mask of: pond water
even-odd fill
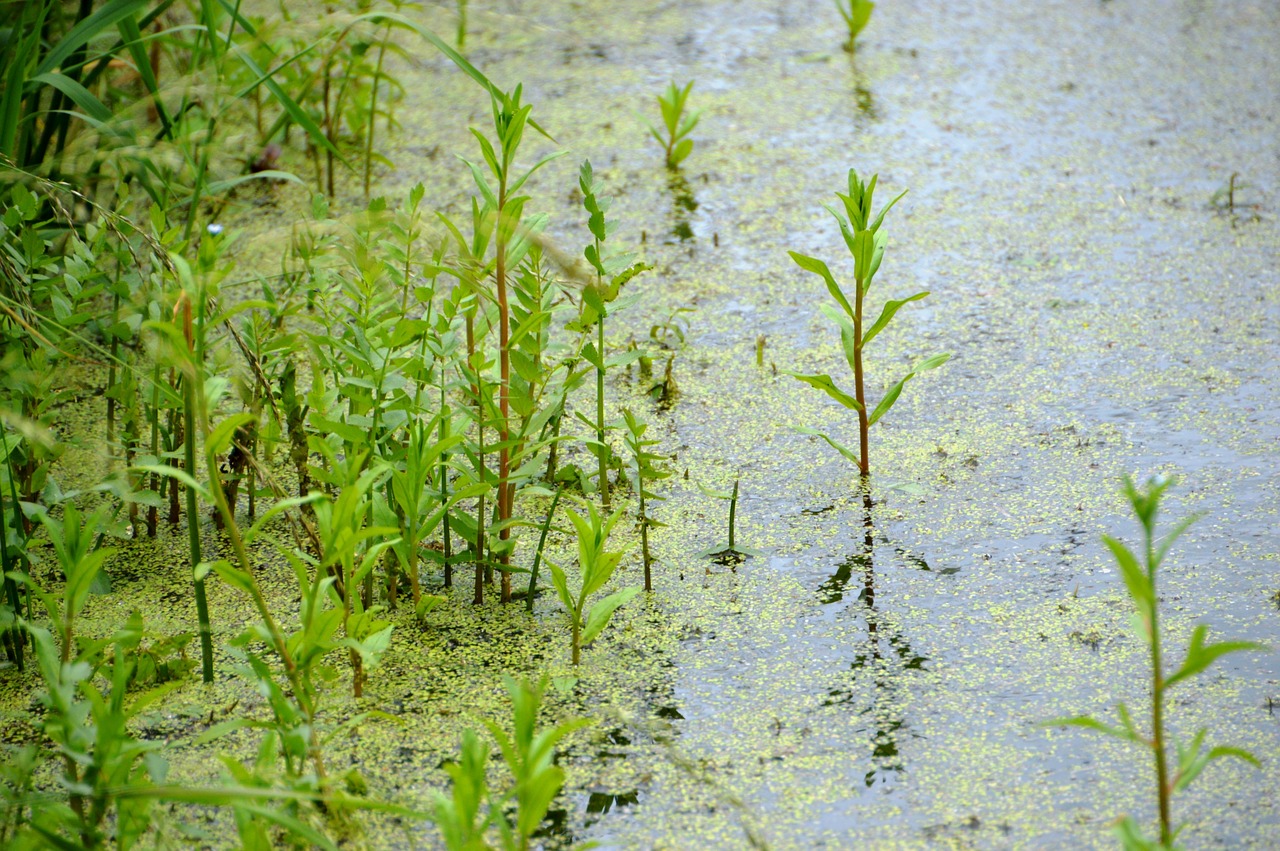
[[[1280,10],[1270,4],[1185,2],[882,2],[852,59],[839,50],[838,16],[825,3],[550,3],[478,14],[473,58],[501,81],[523,80],[536,116],[571,154],[537,180],[540,187],[570,186],[573,165],[590,155],[615,203],[624,242],[645,231],[651,272],[633,320],[637,337],[676,307],[690,306],[688,343],[674,362],[681,397],[655,426],[690,477],[725,487],[741,472],[740,540],[764,553],[730,570],[692,557],[723,538],[724,510],[681,479],[659,513],[662,566],[654,608],[676,625],[661,692],[614,759],[573,756],[566,830],[609,847],[743,847],[753,835],[776,847],[1110,847],[1109,822],[1126,811],[1151,824],[1154,780],[1143,755],[1096,736],[1037,727],[1045,718],[1089,712],[1109,717],[1116,699],[1142,706],[1147,682],[1122,583],[1099,536],[1137,534],[1117,493],[1122,473],[1178,475],[1167,517],[1201,512],[1161,578],[1166,622],[1178,648],[1198,622],[1218,636],[1279,643],[1280,471],[1276,177],[1280,160]],[[833,202],[849,167],[879,173],[883,199],[911,190],[886,221],[891,241],[876,286],[883,298],[928,289],[876,342],[869,368],[877,393],[909,362],[948,349],[952,362],[915,380],[871,437],[876,499],[868,527],[851,466],[798,424],[855,440],[856,423],[825,396],[754,362],[757,335],[766,335],[766,365],[844,375],[837,333],[817,309],[826,298],[820,281],[791,264],[786,248],[824,258],[845,278],[847,254],[823,203]],[[1253,749],[1264,768],[1218,762],[1174,805],[1189,847],[1276,847],[1280,837],[1280,721],[1268,699],[1280,695],[1280,661],[1271,653],[1237,655],[1175,697],[1170,717],[1182,736],[1208,724],[1211,739]],[[656,112],[652,96],[668,82],[693,80],[692,104],[705,109],[678,188],[667,185],[659,153],[631,111]],[[426,136],[483,107],[442,76],[421,102]],[[581,227],[568,197],[551,228],[570,241]],[[1246,184],[1230,211],[1221,197],[1233,172]],[[443,183],[463,192],[466,176],[450,165]],[[421,177],[413,157],[403,158],[399,179]],[[413,68],[442,68],[431,56]]]
[[[529,182],[530,208],[550,213],[549,237],[568,247],[586,242],[575,171],[589,156],[620,225],[616,238],[657,267],[629,284],[643,295],[610,332],[619,346],[687,307],[685,341],[672,364],[680,395],[661,411],[621,380],[609,394],[640,409],[678,474],[663,485],[654,597],[627,607],[585,658],[577,683],[551,693],[552,712],[600,719],[561,755],[568,779],[545,841],[596,841],[604,848],[1113,847],[1109,824],[1124,812],[1154,823],[1154,781],[1145,755],[1093,734],[1037,726],[1048,718],[1087,713],[1110,719],[1117,699],[1143,708],[1149,680],[1121,581],[1099,536],[1137,537],[1118,487],[1123,473],[1177,475],[1165,519],[1200,512],[1161,575],[1162,610],[1174,649],[1202,622],[1218,637],[1280,644],[1280,286],[1280,122],[1280,6],[1247,0],[905,1],[879,3],[854,57],[841,51],[840,17],[825,1],[469,3],[470,7],[467,56],[501,86],[523,82],[534,117],[556,140],[528,137],[528,155],[569,150]],[[571,673],[555,600],[541,596],[534,618],[491,604],[475,612],[460,588],[422,632],[404,623],[362,706],[398,715],[403,726],[368,724],[334,746],[385,798],[425,806],[463,727],[504,714],[499,671]],[[921,357],[950,350],[951,362],[914,380],[871,436],[874,504],[858,496],[855,469],[803,425],[855,442],[856,419],[780,370],[846,375],[837,332],[817,308],[828,299],[820,280],[792,264],[787,249],[826,259],[841,281],[852,275],[838,230],[825,210],[851,167],[880,176],[880,203],[909,190],[884,223],[890,240],[873,298],[932,292],[904,309],[868,353],[872,398]],[[1188,848],[1280,846],[1280,654],[1238,653],[1174,694],[1169,723],[1183,738],[1208,725],[1210,742],[1249,748],[1264,765],[1218,761],[1173,806]],[[415,46],[395,69],[406,89],[381,193],[394,200],[422,180],[431,207],[463,211],[472,179],[453,154],[475,155],[467,126],[486,123],[489,104],[435,51]],[[654,120],[657,94],[670,81],[696,80],[690,103],[704,111],[680,175],[669,176],[637,113]],[[158,736],[198,733],[209,707],[256,706],[239,681],[227,677],[155,719]],[[740,475],[737,539],[758,554],[733,566],[697,555],[723,544],[726,507],[696,487],[729,488]],[[249,611],[226,589],[210,589],[220,629],[229,638]],[[375,846],[436,842],[433,831],[374,822]],[[264,232],[293,213],[287,187],[242,225]],[[209,752],[182,744],[175,769],[198,778]],[[94,601],[91,614],[108,622],[137,601]],[[159,589],[183,572],[165,565],[137,587]],[[429,9],[428,24],[450,33],[447,9]],[[1223,196],[1232,174],[1239,174],[1233,210]],[[171,599],[176,625],[190,603]],[[335,696],[333,717],[355,710]]]

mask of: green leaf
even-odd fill
[[[879,332],[885,328],[899,309],[908,302],[919,300],[930,294],[927,290],[899,300],[890,300],[886,302],[880,315],[863,337],[862,346],[865,347]]]
[[[1149,617],[1154,599],[1150,581],[1132,552],[1120,541],[1108,535],[1103,535],[1103,542],[1111,552],[1117,563],[1130,596],[1138,607],[1140,612]]]
[[[862,410],[863,406],[853,397],[836,387],[830,376],[826,374],[803,374],[784,370],[785,373],[809,385],[822,390],[845,407],[852,410]]]
[[[889,410],[899,397],[907,381],[914,377],[921,372],[935,368],[950,359],[950,353],[944,353],[927,359],[916,366],[914,370],[906,375],[887,391],[868,419],[868,426],[873,425]]]
[[[692,151],[694,144],[692,140],[688,139],[684,139],[676,144],[672,151],[670,163],[673,166],[677,165],[689,156]]]
[[[64,35],[55,47],[47,54],[36,70],[35,76],[40,76],[60,67],[76,50],[101,33],[112,27],[125,18],[142,10],[150,0],[112,0],[81,21]]]
[[[1122,728],[1108,725],[1089,716],[1077,716],[1052,719],[1038,723],[1037,726],[1044,727],[1073,726],[1093,730],[1117,738],[1134,742],[1135,738],[1129,731]]]
[[[576,606],[568,588],[566,575],[559,566],[548,560],[548,564],[552,575],[552,582],[561,601],[567,610],[571,618],[576,617]]]
[[[1265,650],[1265,646],[1255,642],[1241,641],[1231,641],[1208,644],[1205,641],[1207,634],[1207,626],[1200,625],[1195,628],[1182,666],[1172,675],[1165,680],[1164,685],[1166,689],[1173,685],[1206,669],[1219,658],[1230,653],[1249,650]]]
[[[221,455],[229,449],[236,430],[255,419],[251,413],[239,413],[226,418],[210,431],[205,441],[206,452],[213,456]]]
[[[827,265],[823,261],[794,252],[789,250],[789,254],[795,263],[804,269],[822,277],[832,297],[836,300],[851,319],[855,318],[853,309],[835,280]]]
[[[31,78],[30,83],[41,83],[51,86],[64,94],[91,117],[102,124],[110,122],[113,118],[111,111],[77,81],[61,73],[45,73]]]
[[[835,441],[826,434],[818,430],[806,427],[795,427],[796,431],[803,434],[811,435],[820,437],[847,459],[856,466],[860,466],[860,460],[858,454],[839,443]]]
[[[581,639],[581,644],[585,646],[598,636],[607,624],[616,610],[639,593],[640,587],[629,587],[606,597],[596,603],[591,607]]]

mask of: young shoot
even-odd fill
[[[686,106],[694,81],[691,81],[682,88],[677,87],[673,81],[669,84],[664,94],[657,96],[663,122],[662,130],[647,121],[645,123],[653,137],[664,148],[666,167],[674,170],[693,150],[693,140],[686,137],[696,128],[702,110],[696,110],[686,114]]]
[[[613,593],[598,601],[588,609],[587,600],[602,589],[612,576],[625,550],[606,551],[609,535],[622,515],[625,507],[620,507],[605,519],[592,503],[585,503],[589,514],[585,517],[570,509],[567,513],[577,532],[580,585],[576,592],[571,592],[565,570],[549,560],[553,583],[571,621],[572,664],[579,665],[581,647],[591,643],[603,630],[616,610],[637,594],[640,589],[632,587]]]
[[[718,564],[735,565],[754,555],[759,555],[758,551],[738,545],[736,541],[736,510],[739,494],[740,476],[735,476],[733,488],[724,492],[711,489],[697,481],[697,486],[705,495],[714,499],[729,501],[727,533],[727,541],[725,545],[702,552],[700,556],[713,558]]]
[[[927,290],[904,298],[887,300],[876,320],[867,329],[864,318],[866,300],[874,277],[881,265],[887,238],[881,227],[886,214],[906,193],[899,194],[872,219],[872,199],[878,175],[874,175],[865,184],[851,168],[848,173],[848,194],[836,193],[842,202],[843,213],[829,205],[823,205],[836,219],[855,266],[855,290],[852,302],[835,280],[828,266],[821,260],[790,250],[789,255],[800,267],[821,277],[840,310],[825,304],[819,309],[839,326],[844,354],[854,375],[855,387],[853,396],[839,388],[827,373],[804,374],[787,370],[796,379],[822,390],[846,408],[858,413],[860,448],[856,454],[821,431],[800,427],[800,432],[819,436],[858,467],[862,478],[869,476],[868,431],[897,401],[906,382],[921,372],[938,367],[949,359],[950,353],[934,355],[921,362],[889,388],[874,409],[867,412],[863,350],[890,322],[903,305],[927,297]]]
[[[870,0],[835,0],[835,5],[846,25],[848,33],[848,37],[842,47],[847,53],[855,53],[856,38],[866,26],[876,4]]]
[[[1121,541],[1106,535],[1103,539],[1118,565],[1128,593],[1136,609],[1134,625],[1149,654],[1152,692],[1150,733],[1140,731],[1132,714],[1123,702],[1116,705],[1120,726],[1112,726],[1087,715],[1046,721],[1044,726],[1067,725],[1088,728],[1135,744],[1152,753],[1159,815],[1159,837],[1153,843],[1130,815],[1117,822],[1114,831],[1126,849],[1174,849],[1182,826],[1174,827],[1171,818],[1171,799],[1174,793],[1186,789],[1210,762],[1228,756],[1259,766],[1258,760],[1249,752],[1229,745],[1203,749],[1207,728],[1200,728],[1187,744],[1175,743],[1175,755],[1171,765],[1165,716],[1167,694],[1171,686],[1205,672],[1217,659],[1233,652],[1266,649],[1260,644],[1245,641],[1207,642],[1207,626],[1195,626],[1182,664],[1170,673],[1165,667],[1156,582],[1157,572],[1173,543],[1196,519],[1195,515],[1181,519],[1163,539],[1156,540],[1155,529],[1161,498],[1173,482],[1166,477],[1151,478],[1141,490],[1127,475],[1123,485],[1126,497],[1144,532],[1140,558]]]
[[[608,368],[625,365],[639,356],[638,351],[620,353],[611,357],[605,357],[605,318],[635,300],[632,296],[619,300],[620,287],[651,266],[634,262],[634,253],[606,254],[603,244],[614,227],[615,221],[606,222],[605,213],[610,207],[611,199],[598,196],[591,163],[586,159],[580,169],[579,186],[584,198],[584,206],[588,214],[588,226],[594,240],[584,248],[584,255],[595,274],[595,282],[586,286],[583,291],[580,317],[568,324],[569,330],[583,332],[595,327],[597,340],[583,344],[582,357],[596,369],[596,421],[584,420],[595,432],[593,450],[597,458],[600,494],[605,511],[611,507],[608,475],[610,448],[606,441],[605,406],[605,376]]]

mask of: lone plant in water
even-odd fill
[[[740,546],[736,542],[736,510],[739,494],[740,476],[736,476],[732,490],[726,491],[718,491],[710,489],[698,482],[698,487],[705,495],[715,499],[727,500],[729,504],[727,531],[727,543],[722,547],[712,549],[699,554],[712,558],[720,564],[735,565],[745,560],[745,558],[760,554],[755,550]]]
[[[1140,732],[1126,705],[1117,703],[1117,714],[1122,726],[1111,726],[1087,715],[1044,722],[1046,726],[1065,725],[1084,727],[1137,744],[1153,752],[1159,813],[1159,841],[1151,842],[1130,815],[1117,822],[1115,830],[1126,849],[1173,849],[1180,829],[1171,827],[1170,800],[1173,794],[1188,787],[1210,761],[1224,757],[1236,757],[1257,766],[1259,761],[1248,751],[1223,745],[1202,752],[1206,728],[1198,730],[1188,745],[1176,744],[1176,765],[1170,770],[1164,714],[1167,691],[1175,684],[1203,672],[1217,659],[1234,651],[1266,649],[1258,643],[1238,641],[1206,643],[1207,627],[1199,624],[1194,630],[1182,665],[1166,675],[1162,657],[1156,574],[1172,544],[1197,517],[1184,517],[1160,542],[1155,539],[1155,525],[1161,497],[1173,481],[1162,477],[1151,478],[1141,490],[1126,476],[1123,490],[1144,531],[1143,563],[1123,542],[1109,536],[1102,537],[1118,564],[1128,592],[1136,607],[1135,627],[1150,653],[1152,683],[1151,734]]]
[[[685,114],[687,99],[695,82],[691,81],[681,89],[673,81],[669,84],[664,94],[657,97],[662,115],[665,134],[654,125],[646,121],[646,125],[654,139],[664,148],[667,168],[675,169],[693,150],[693,140],[686,138],[696,126],[700,117],[701,109]]]
[[[792,376],[823,391],[847,408],[858,412],[860,449],[857,455],[822,432],[805,428],[799,431],[820,436],[858,467],[863,478],[869,475],[868,448],[868,431],[896,402],[906,382],[919,373],[939,366],[949,360],[949,353],[931,356],[892,385],[869,415],[866,407],[863,350],[889,323],[903,304],[925,298],[929,293],[924,291],[899,300],[887,300],[874,324],[864,331],[864,307],[872,281],[881,264],[887,237],[880,229],[886,214],[906,192],[899,194],[871,220],[872,200],[878,175],[873,175],[865,185],[851,168],[848,174],[848,194],[837,193],[843,204],[844,214],[830,205],[823,205],[836,219],[855,265],[855,291],[852,305],[823,261],[790,250],[789,255],[801,268],[822,276],[829,292],[842,311],[824,304],[821,311],[839,325],[843,349],[855,380],[855,390],[852,396],[836,386],[829,375],[788,372]]]
[[[623,506],[604,519],[591,502],[586,504],[589,512],[586,518],[571,510],[567,512],[577,534],[581,584],[576,594],[570,592],[565,571],[553,562],[549,562],[554,586],[571,620],[572,642],[572,663],[577,666],[580,661],[580,649],[600,634],[618,608],[637,594],[640,589],[631,587],[605,597],[587,610],[586,601],[604,586],[612,576],[625,551],[606,551],[608,538],[614,526],[623,514]]]
[[[845,22],[848,30],[848,38],[842,46],[845,51],[851,53],[855,51],[856,38],[868,23],[876,4],[870,0],[835,0],[835,5]]]

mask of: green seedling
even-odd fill
[[[655,466],[663,457],[649,451],[650,447],[657,445],[659,441],[643,437],[649,424],[640,422],[629,409],[624,408],[623,413],[627,428],[625,440],[631,455],[628,472],[632,488],[638,497],[638,520],[641,533],[643,567],[646,592],[652,592],[651,567],[653,560],[650,550],[648,532],[650,528],[665,525],[647,516],[648,500],[661,500],[666,498],[649,490],[651,483],[670,477],[671,472]]]
[[[696,128],[702,110],[696,110],[686,115],[686,104],[694,82],[691,81],[681,89],[673,81],[669,84],[664,94],[657,97],[661,112],[665,133],[647,121],[645,123],[652,136],[664,148],[666,165],[670,169],[676,169],[683,160],[687,158],[693,148],[693,140],[686,137]]]
[[[1151,478],[1140,490],[1127,475],[1122,488],[1143,530],[1142,560],[1122,542],[1109,536],[1102,537],[1118,565],[1128,593],[1135,606],[1134,627],[1150,654],[1152,693],[1150,734],[1140,731],[1130,711],[1123,703],[1116,704],[1120,726],[1109,725],[1088,715],[1047,721],[1044,726],[1070,725],[1094,730],[1138,745],[1153,754],[1159,817],[1159,839],[1151,842],[1130,815],[1117,822],[1114,830],[1126,849],[1175,849],[1181,826],[1174,828],[1171,819],[1171,799],[1174,793],[1185,790],[1210,762],[1230,756],[1258,766],[1258,760],[1249,752],[1229,745],[1203,749],[1207,728],[1199,729],[1188,744],[1175,743],[1176,760],[1171,767],[1167,751],[1168,733],[1164,716],[1168,691],[1174,685],[1204,672],[1218,659],[1233,652],[1267,649],[1258,643],[1241,641],[1207,642],[1207,626],[1196,625],[1181,666],[1167,673],[1163,659],[1163,637],[1160,630],[1156,574],[1172,545],[1197,517],[1182,518],[1160,541],[1155,538],[1156,519],[1163,494],[1171,485],[1173,480],[1162,477]]]
[[[789,255],[802,268],[822,277],[831,296],[840,307],[839,311],[829,305],[822,305],[822,312],[839,326],[844,353],[855,378],[855,391],[852,396],[838,387],[828,374],[804,374],[788,371],[793,377],[825,392],[846,408],[858,412],[860,449],[856,454],[824,433],[801,427],[800,432],[819,436],[859,468],[862,478],[869,476],[868,431],[897,401],[906,382],[921,372],[938,367],[949,359],[950,353],[935,355],[921,362],[889,388],[871,413],[866,407],[863,353],[865,346],[885,329],[902,305],[927,297],[928,291],[916,293],[906,298],[886,301],[878,318],[864,331],[864,307],[873,279],[881,265],[887,238],[881,227],[886,214],[906,193],[898,195],[872,219],[872,200],[878,174],[864,184],[851,168],[848,173],[848,194],[836,193],[843,205],[844,214],[829,205],[823,205],[836,219],[855,266],[855,293],[852,305],[823,261],[790,250]]]
[[[579,665],[581,647],[591,643],[603,630],[616,610],[637,594],[640,589],[633,587],[608,595],[587,609],[586,605],[589,598],[602,589],[612,576],[625,550],[606,551],[609,535],[625,510],[621,507],[604,519],[592,503],[586,503],[589,515],[585,518],[570,509],[568,515],[578,535],[578,557],[581,576],[580,586],[576,593],[571,593],[565,571],[553,562],[549,561],[553,583],[571,621],[572,664]]]
[[[722,564],[737,564],[749,557],[759,555],[759,551],[740,546],[736,543],[736,510],[739,493],[740,477],[736,475],[733,488],[727,491],[719,491],[711,489],[698,482],[696,484],[703,494],[714,499],[725,500],[729,502],[727,537],[726,545],[701,552],[700,556],[709,557]]]
[[[605,318],[634,301],[634,295],[619,301],[620,288],[637,275],[651,267],[635,261],[632,253],[606,253],[602,246],[614,226],[614,221],[606,222],[605,215],[611,205],[611,199],[597,196],[593,172],[589,160],[585,160],[580,169],[579,184],[593,242],[585,247],[584,254],[595,274],[595,281],[583,289],[580,317],[566,326],[571,330],[585,332],[594,325],[597,333],[595,342],[586,342],[582,349],[582,357],[596,368],[596,419],[593,423],[584,419],[595,431],[593,450],[597,458],[600,494],[605,512],[610,509],[610,492],[608,474],[610,451],[606,438],[604,381],[607,368],[625,365],[640,356],[638,351],[625,352],[609,357],[605,356]]]
[[[848,37],[842,47],[846,52],[853,53],[855,49],[856,38],[866,26],[875,7],[875,3],[868,0],[835,0],[835,6],[844,20],[848,31]]]
[[[513,706],[511,735],[489,718],[483,721],[497,742],[512,779],[512,785],[499,796],[489,786],[487,772],[489,749],[469,728],[462,735],[460,761],[444,767],[453,781],[449,797],[437,794],[435,808],[435,820],[449,851],[475,851],[492,847],[486,837],[491,827],[496,828],[503,851],[528,851],[534,835],[563,784],[565,772],[554,764],[556,746],[565,736],[591,723],[585,719],[574,719],[544,730],[537,730],[538,715],[547,681],[545,674],[537,685],[503,676]]]

